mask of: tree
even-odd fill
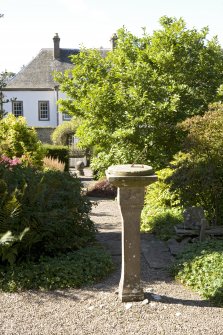
[[[9,99],[5,99],[3,92],[4,88],[5,87],[7,86],[7,82],[16,74],[12,72],[3,71],[5,72],[0,73],[0,119],[1,119],[5,116],[4,105],[4,104],[9,102]]]
[[[124,28],[118,30],[117,35],[116,47],[104,57],[99,50],[84,50],[71,58],[75,66],[71,71],[56,74],[55,78],[59,82],[61,90],[69,97],[65,100],[60,100],[61,110],[82,117],[82,122],[76,133],[84,147],[95,146],[97,156],[93,160],[93,166],[102,170],[111,164],[132,162],[136,160],[141,163],[150,163],[156,168],[165,166],[179,149],[184,136],[182,131],[176,127],[177,123],[191,116],[202,114],[206,111],[209,103],[215,98],[217,89],[223,81],[223,53],[217,39],[207,40],[208,28],[204,28],[200,31],[187,29],[183,19],[163,17],[160,19],[161,29],[156,31],[150,36],[144,31],[143,37],[137,37],[133,35]]]
[[[171,185],[171,191],[177,192],[184,207],[193,206],[202,206],[210,223],[215,224],[222,224],[223,220],[223,137],[222,133],[223,123],[223,103],[215,103],[210,106],[208,111],[202,116],[195,116],[184,121],[179,125],[187,134],[184,147],[184,153],[180,153],[175,156],[175,160],[171,164],[174,172],[165,180]]]

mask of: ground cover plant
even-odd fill
[[[172,269],[173,276],[182,283],[190,287],[200,294],[205,298],[208,299],[218,306],[223,306],[223,241],[221,240],[206,241],[208,242],[196,243],[189,246],[176,260],[175,264]]]
[[[86,247],[77,251],[59,255],[56,257],[52,257],[42,256],[38,262],[24,262],[11,266],[0,266],[0,289],[8,292],[12,292],[30,289],[50,290],[55,289],[71,288],[73,287],[78,288],[86,285],[90,285],[104,278],[114,269],[111,256],[103,249],[97,245]]]

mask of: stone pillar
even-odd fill
[[[138,301],[143,300],[144,296],[140,283],[140,222],[139,220],[143,206],[144,202],[144,188],[123,187],[125,188],[118,188],[118,203],[121,211],[122,219],[122,265],[121,278],[119,286],[119,296],[122,302],[129,301]]]
[[[117,166],[111,166],[106,173],[108,181],[112,184],[118,187],[118,203],[121,211],[122,219],[122,265],[121,278],[119,286],[119,297],[122,302],[139,301],[144,300],[144,294],[140,282],[140,221],[141,213],[144,203],[145,186],[157,180],[156,176],[154,175],[151,167],[139,165],[119,165]]]

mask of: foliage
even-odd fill
[[[117,189],[116,187],[111,185],[107,180],[103,178],[98,181],[92,183],[88,188],[87,192],[87,196],[94,197],[109,197],[113,198],[116,197],[117,193]]]
[[[51,137],[52,140],[55,145],[68,145],[68,136],[70,135],[74,135],[79,124],[79,122],[74,116],[70,121],[66,121],[61,124],[58,126],[57,127],[52,134]]]
[[[3,90],[6,86],[8,81],[16,74],[14,73],[5,71],[1,73],[0,74],[0,119],[2,119],[6,114],[4,110],[4,104],[9,102],[9,99],[5,99],[3,92]],[[0,19],[2,16],[1,15],[0,13]]]
[[[183,252],[177,259],[172,271],[175,276],[179,280],[184,284],[191,287],[196,291],[206,298],[211,300],[214,304],[219,306],[223,306],[223,241],[213,241],[198,243],[192,245]]]
[[[11,263],[20,261],[24,259],[38,259],[40,255],[55,255],[61,252],[82,248],[95,238],[95,229],[93,223],[88,216],[91,206],[87,198],[81,195],[81,184],[79,180],[64,172],[50,170],[44,172],[35,170],[31,167],[15,166],[10,169],[4,165],[0,163],[0,191],[1,195],[0,206],[0,257],[2,261]]]
[[[105,160],[107,166],[112,164],[136,161],[140,163],[151,162],[156,169],[165,166],[179,149],[183,134],[176,124],[190,116],[204,113],[209,103],[214,100],[219,86],[223,80],[223,52],[216,38],[207,41],[208,28],[204,28],[200,31],[193,29],[187,29],[185,22],[181,19],[162,17],[160,20],[161,28],[150,35],[145,32],[142,37],[136,37],[124,28],[118,30],[115,50],[104,54],[99,50],[82,50],[79,54],[72,57],[74,67],[63,74],[59,72],[54,78],[59,82],[61,90],[67,94],[67,100],[60,100],[60,110],[81,118],[81,123],[77,130],[77,135],[80,139],[80,146],[85,147],[97,147],[97,153],[103,153],[94,159],[94,169],[98,171],[97,164],[101,164],[101,159]],[[121,155],[110,155],[120,149]]]
[[[154,183],[147,187],[145,199],[145,204],[142,212],[141,219],[141,231],[146,232],[152,232],[156,234],[159,238],[166,240],[170,238],[174,235],[174,226],[182,221],[182,209],[179,202],[179,195],[175,192],[170,192],[170,186],[164,180],[173,173],[173,169],[167,168],[156,172],[158,177],[158,181]]]
[[[24,165],[31,165],[41,167],[44,155],[43,148],[41,143],[38,139],[37,135],[34,129],[28,127],[25,118],[21,117],[16,118],[12,113],[8,115],[0,121],[0,153],[12,159],[15,157],[20,158]]]
[[[44,168],[47,169],[57,170],[61,171],[61,172],[65,170],[65,164],[58,160],[58,159],[59,158],[55,159],[51,157],[44,157],[43,164]]]
[[[223,123],[223,104],[216,104],[211,106],[209,111],[202,116],[197,116],[186,120],[179,126],[188,133],[185,144],[184,153],[177,154],[172,164],[174,171],[171,177],[166,179],[171,183],[171,190],[175,191],[179,194],[181,201],[184,207],[191,206],[202,206],[206,212],[207,217],[210,223],[215,224],[223,224],[223,137],[222,133]]]
[[[91,167],[95,179],[103,178],[107,169],[111,164],[116,165],[120,164],[120,163],[124,164],[128,164],[129,162],[134,163],[134,158],[136,154],[136,149],[135,151],[134,147],[129,145],[129,149],[130,150],[126,151],[126,148],[119,147],[119,144],[114,144],[109,153],[103,152],[105,151],[99,151],[96,155],[97,149],[98,148],[94,148],[94,150],[95,156],[92,158],[91,163]]]
[[[183,219],[182,216],[182,211],[179,210],[179,208],[167,208],[153,209],[152,207],[150,210],[148,205],[143,211],[143,214],[141,228],[141,232],[150,232],[156,234],[156,236],[162,240],[167,240],[175,236],[175,232],[174,227],[177,224],[181,223]]]
[[[29,289],[35,289],[48,290],[64,288],[77,287],[77,288],[86,285],[90,285],[106,277],[113,269],[113,265],[112,260],[105,250],[96,246],[81,249],[75,252],[71,252],[66,254],[62,254],[56,257],[41,257],[39,263],[30,262],[26,262],[10,267],[0,267],[0,289],[4,291],[11,292],[19,291]]]
[[[56,145],[44,144],[44,148],[46,157],[50,157],[56,159],[65,164],[65,171],[68,171],[69,169],[69,150],[68,146],[58,145]]]

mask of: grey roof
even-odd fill
[[[56,84],[53,78],[53,72],[55,71],[64,72],[65,70],[73,67],[69,56],[79,53],[79,49],[60,49],[60,58],[55,60],[53,54],[55,49],[51,48],[49,49],[42,49],[36,57],[14,77],[12,78],[4,89],[5,90],[53,90]]]

